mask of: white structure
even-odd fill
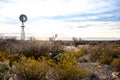
[[[25,34],[24,27],[26,26],[21,26],[21,40],[25,40]]]

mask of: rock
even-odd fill
[[[118,76],[119,74],[119,72],[112,72],[111,77],[112,75],[112,78],[116,80],[120,80]]]

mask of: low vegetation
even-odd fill
[[[103,64],[114,67],[116,70],[116,71],[120,72],[120,44],[113,43],[109,44],[110,43],[104,44],[106,43],[101,43],[93,45],[89,44],[85,45],[75,45],[76,47],[76,49],[69,51],[65,50],[65,48],[63,47],[67,46],[60,41],[53,41],[55,42],[49,41],[46,42],[42,41],[15,41],[17,40],[12,41],[6,40],[8,41],[3,40],[1,41],[0,42],[0,80],[2,79],[6,80],[11,78],[14,80],[79,80],[90,77],[95,74],[89,72],[88,70],[83,67],[81,67],[80,68],[79,63],[85,63],[87,62],[92,63],[96,63]],[[99,68],[99,66],[96,67]]]

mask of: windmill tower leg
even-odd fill
[[[25,34],[24,27],[26,26],[21,26],[21,40],[25,40]]]

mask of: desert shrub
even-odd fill
[[[7,63],[6,62],[2,62],[1,64],[0,62],[0,72],[3,73],[7,71],[8,71],[9,67]]]
[[[90,55],[90,59],[92,62],[96,62],[97,58],[98,59],[102,52],[102,49],[103,47],[99,45],[94,45],[96,46],[90,46],[89,50],[87,51]]]
[[[2,61],[2,62],[8,59],[10,53],[8,52],[1,52],[0,50],[0,61]]]
[[[59,80],[59,76],[57,70],[57,68],[55,66],[57,65],[55,61],[49,57],[45,57],[43,56],[39,58],[39,61],[47,64],[48,67],[49,65],[49,70],[47,70],[47,72],[45,76],[45,80]]]
[[[27,56],[25,57],[29,57],[36,56],[34,57],[39,56],[52,56],[52,57],[64,51],[63,49],[63,45],[59,42],[55,41],[56,42],[51,42],[47,41],[49,42],[45,41],[47,42],[41,41],[19,41],[13,40],[15,41],[6,40],[2,40],[4,41],[0,41],[0,51],[4,52],[8,51],[13,54],[21,54]],[[53,53],[51,55],[48,53]]]
[[[64,52],[63,47],[63,45],[59,42],[55,42],[51,44],[49,48],[50,48],[50,51],[48,51],[52,53],[51,56],[52,57],[56,56],[57,54],[62,53]]]
[[[74,63],[77,61],[75,59],[77,58],[75,56],[67,53],[62,53],[60,54],[59,54],[53,58],[56,62],[59,62],[65,60],[63,61],[68,61]],[[73,52],[73,54],[74,54],[74,53]]]
[[[20,57],[20,56],[16,54],[12,54],[8,51],[4,51],[6,52],[0,52],[0,62],[10,61],[9,62],[9,66],[12,67],[13,63],[13,61],[18,61]]]
[[[118,58],[120,54],[120,50],[116,48],[114,48],[114,45],[108,45],[104,47],[104,49],[103,47],[100,55],[97,60],[98,61],[102,63],[109,64],[110,64],[114,58]]]
[[[73,52],[69,53],[64,53],[60,55],[58,60],[56,63],[55,59],[53,59],[49,57],[46,57],[42,56],[38,58],[40,59],[36,60],[33,58],[29,58],[23,57],[17,62],[15,62],[16,70],[17,75],[19,79],[26,80],[52,80],[50,79],[57,80],[76,80],[80,78],[83,78],[87,76],[87,74],[86,70],[81,68],[77,65],[76,56],[78,56],[78,53],[76,52],[72,53]]]
[[[61,44],[57,43],[56,44],[47,42],[46,43],[36,44],[31,45],[24,50],[22,51],[23,55],[27,56],[25,57],[30,57],[35,56],[33,57],[37,58],[41,56],[52,57],[62,52],[63,52],[63,46]],[[50,53],[51,53],[51,54],[50,55]]]
[[[84,48],[82,48],[74,52],[74,56],[77,58],[78,58],[86,54],[86,52]],[[71,54],[73,54],[72,52]]]
[[[115,68],[116,66],[116,69],[120,71],[120,58],[115,58],[117,59],[113,59],[112,64]]]
[[[69,61],[70,60],[67,61],[66,59],[57,63],[56,68],[57,71],[59,76],[59,80],[76,80],[80,78],[83,78],[87,76],[87,72],[83,69],[81,69],[78,65],[74,63]]]
[[[7,61],[5,62],[0,63],[0,80],[6,80],[9,74],[9,66]]]
[[[110,55],[114,58],[119,58],[120,54],[120,50],[118,49],[114,49],[110,52],[112,52]]]
[[[80,78],[82,78],[87,76],[87,74],[86,70],[85,70],[81,68],[77,65],[77,57],[82,55],[82,50],[78,51],[75,51],[67,53],[63,53],[59,55],[56,57],[55,57],[57,60],[57,64],[56,62],[57,66],[56,64],[55,68],[59,76],[59,80],[76,80]]]
[[[92,62],[96,62],[97,61],[101,63],[110,64],[111,62],[114,58],[118,58],[120,54],[120,51],[118,47],[120,45],[119,45],[118,44],[116,48],[116,45],[117,44],[106,44],[108,45],[103,44],[99,44],[94,46],[88,46],[90,47],[86,49],[87,48],[83,48],[85,49],[85,52],[86,54],[90,54],[90,59]]]
[[[54,80],[76,80],[80,78],[84,78],[84,77],[88,76],[87,71],[85,69],[79,68],[81,67],[77,65],[77,57],[81,55],[82,54],[82,50],[78,51],[74,51],[67,53],[62,53],[54,57],[52,61],[52,59],[48,59],[44,57],[43,56],[42,61],[46,61],[49,66],[51,66],[50,72],[49,70],[47,74],[47,75],[50,74],[48,75],[50,76],[46,76],[50,78],[48,79],[52,78]],[[56,61],[57,59],[57,63]]]
[[[9,66],[9,60],[6,60],[6,61],[0,63],[0,80],[11,80],[12,79],[12,80],[17,80],[17,77],[15,73],[15,66],[13,66],[11,67]],[[11,78],[11,79],[10,78]]]
[[[101,62],[99,63],[110,64],[113,58],[112,56],[104,53],[105,54],[101,54],[98,59],[97,61]]]
[[[82,56],[83,54],[84,56],[85,51],[84,53],[84,49],[80,49],[76,51],[73,51],[61,53],[53,57],[53,59],[57,61],[58,62],[64,59],[68,60],[72,62],[76,61],[74,62],[76,62],[78,58]]]
[[[52,78],[54,80],[76,80],[80,78],[82,78],[88,76],[87,71],[86,70],[81,68],[77,65],[76,56],[78,56],[78,53],[79,55],[82,53],[79,53],[81,51],[77,52],[73,52],[67,53],[62,53],[58,55],[56,56],[58,57],[56,57],[55,56],[53,60],[49,58],[43,57],[42,58],[42,62],[44,62],[48,64],[51,68],[49,70],[47,74],[46,74],[49,79],[48,80]],[[55,58],[57,59],[57,61],[56,63]]]
[[[30,58],[22,57],[19,62],[16,62],[14,63],[16,67],[16,73],[19,79],[24,80],[34,80],[32,79],[37,80],[45,80],[45,76],[49,68],[50,67],[46,65],[48,64],[41,62],[40,62],[34,59],[35,58]]]
[[[0,61],[2,62],[6,60],[6,58],[3,52],[2,54],[0,51]]]
[[[0,51],[8,51],[8,49],[11,53],[13,49],[14,52],[15,48],[15,45],[19,43],[15,40],[3,40],[1,41],[0,42]]]
[[[59,80],[77,80],[77,79],[86,77],[87,74],[86,73],[84,69],[83,71],[80,67],[70,64],[72,63],[67,63],[65,66],[65,63],[60,63],[59,65],[58,63],[57,70],[59,76]]]

